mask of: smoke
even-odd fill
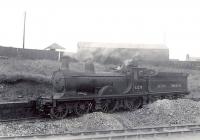
[[[140,52],[138,51],[130,51],[130,49],[120,48],[83,48],[78,51],[79,57],[79,59],[85,59],[89,57],[93,59],[96,62],[102,64],[112,64],[119,65],[123,63],[125,62],[123,61],[127,61],[131,59],[138,59],[140,56]]]

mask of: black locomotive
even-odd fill
[[[163,72],[155,73],[154,71],[143,68],[140,68],[132,66],[127,66],[125,70],[118,70],[111,72],[92,73],[69,71],[71,70],[59,70],[53,73],[52,82],[54,93],[51,98],[40,98],[37,102],[37,110],[46,114],[50,114],[52,118],[60,119],[65,117],[69,114],[73,112],[78,115],[84,114],[94,110],[100,110],[104,112],[112,112],[117,110],[122,109],[134,110],[140,108],[144,104],[160,99],[176,99],[184,96],[189,94],[187,87],[187,74],[181,73],[171,73]]]

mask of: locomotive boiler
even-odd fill
[[[109,72],[94,73],[78,72],[67,70],[59,70],[53,73],[52,79],[52,83],[54,92],[51,98],[44,98],[40,100],[39,105],[39,110],[47,113],[53,118],[59,119],[65,117],[69,114],[73,112],[78,115],[82,115],[83,113],[87,113],[94,110],[100,110],[104,112],[112,112],[117,110],[122,109],[134,110],[139,108],[143,105],[154,101],[160,99],[176,99],[184,96],[189,94],[187,87],[187,74],[181,73],[177,73],[161,72],[157,73],[154,71],[143,68],[128,66],[125,70],[121,70]]]

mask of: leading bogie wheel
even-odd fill
[[[68,115],[69,111],[69,107],[68,109],[67,104],[63,104],[65,103],[61,104],[60,104],[55,107],[52,107],[50,110],[50,117],[54,119],[62,119],[64,118]]]

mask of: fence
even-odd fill
[[[59,54],[59,52],[55,51],[44,50],[28,49],[16,48],[8,47],[4,47],[0,46],[0,56],[11,58],[15,58],[28,59],[34,59],[32,60],[39,59],[56,60],[58,60]],[[61,53],[61,57],[63,54],[64,53]]]

